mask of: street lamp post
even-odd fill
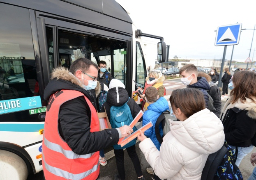
[[[250,59],[250,55],[253,41],[255,29],[255,26],[254,26],[252,40],[251,45],[249,53],[249,56],[248,56]],[[248,70],[248,66],[249,62],[247,62],[246,70],[247,68]]]

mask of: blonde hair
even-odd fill
[[[158,72],[154,71],[150,71],[149,74],[149,76],[152,76],[156,78],[156,79],[160,77],[159,76]]]

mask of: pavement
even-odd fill
[[[108,164],[105,167],[101,166],[100,169],[100,175],[98,180],[113,180],[115,175],[117,174],[117,170],[113,151],[110,147],[109,149],[105,150],[105,155]],[[256,148],[254,148],[252,152],[245,157],[242,161],[239,167],[240,171],[241,171],[244,178],[244,179],[248,179],[252,172],[254,167],[251,165],[250,161],[250,157],[251,153],[256,152]],[[176,89],[185,88],[185,85],[182,84],[179,78],[178,79],[164,80],[164,85],[166,88],[167,95],[165,97],[168,101],[172,91]],[[126,151],[125,151],[124,155],[125,165],[126,179],[129,180],[136,180],[137,178],[133,165]],[[149,165],[145,159],[144,155],[142,153],[139,148],[137,142],[136,146],[136,150],[139,158],[142,170],[142,172],[146,180],[150,180],[152,179],[152,175],[151,175],[146,172],[146,168],[150,166]],[[44,172],[41,172],[35,175],[31,175],[28,179],[29,180],[44,180],[43,173]],[[226,101],[228,97],[224,97],[223,99],[222,97],[222,107]]]

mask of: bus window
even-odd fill
[[[51,27],[46,27],[46,33],[47,41],[48,49],[49,61],[50,71],[51,73],[54,67],[54,49],[53,45],[54,47],[53,38],[53,28]]]
[[[29,15],[29,11],[19,7],[1,4],[0,9],[0,33],[0,103],[0,122],[5,122],[9,121],[18,122],[24,122],[39,121],[38,114],[31,114],[29,109],[37,108],[41,108],[41,99],[39,95],[39,87],[36,75],[35,59],[32,41],[31,30]]]
[[[58,35],[59,55],[59,66],[65,67],[69,69],[71,63],[75,60],[79,58],[86,58],[91,60],[97,64],[100,61],[105,61],[107,65],[107,70],[116,78],[121,80],[125,85],[126,61],[126,42],[101,37],[97,37],[84,34],[80,34],[73,32],[59,29]],[[112,71],[111,68],[114,64],[114,68]]]
[[[136,73],[136,82],[142,85],[143,87],[145,83],[145,67],[144,69],[145,65],[144,62],[145,62],[141,47],[139,42],[137,42],[136,45],[136,66],[137,64]]]
[[[126,62],[126,49],[116,49],[118,50],[114,50],[114,76],[115,78],[120,80],[121,81],[125,84],[126,84],[126,78],[125,80],[126,74],[125,76],[126,72],[126,67],[127,69]]]
[[[58,35],[59,55],[59,66],[65,67],[65,68],[69,69],[72,62],[79,58],[86,58],[90,59],[91,54],[89,53],[87,54],[88,45],[87,40],[88,39],[86,35],[78,34],[73,32],[62,30],[58,30]]]

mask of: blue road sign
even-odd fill
[[[235,45],[239,43],[240,34],[241,30],[241,24],[234,24],[236,25],[231,25],[218,27],[217,33],[216,35],[215,44],[216,46],[225,45]]]

